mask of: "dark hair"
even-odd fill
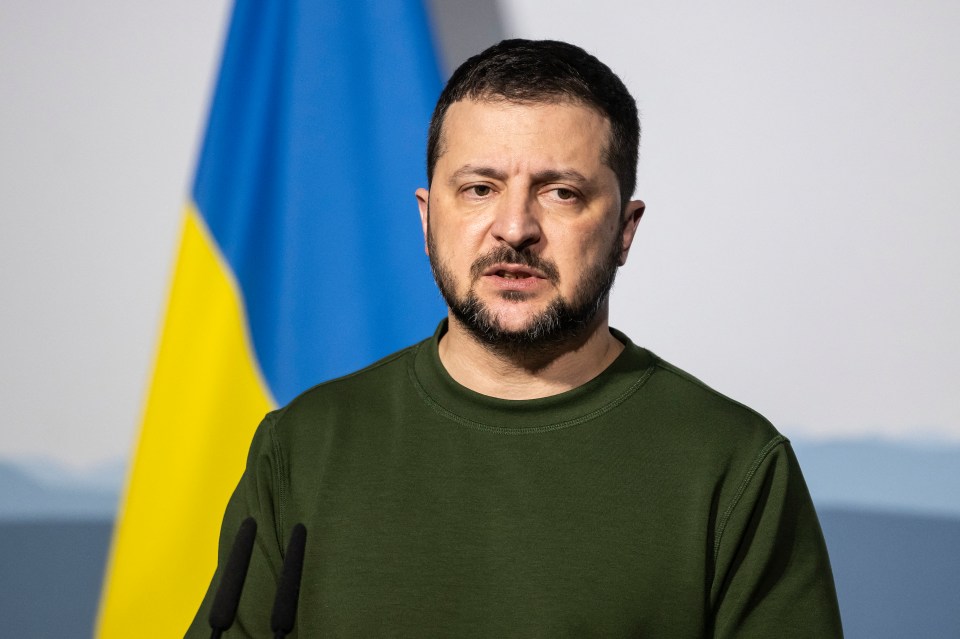
[[[636,103],[618,76],[605,64],[579,47],[561,41],[512,39],[503,41],[468,59],[452,75],[439,98],[430,122],[427,150],[427,171],[428,183],[432,182],[435,165],[442,152],[442,128],[447,111],[452,104],[465,99],[478,100],[498,99],[523,103],[555,103],[567,100],[578,102],[597,111],[610,121],[611,136],[607,147],[603,151],[603,161],[615,172],[621,191],[621,204],[625,205],[632,195],[636,182],[640,128]]]

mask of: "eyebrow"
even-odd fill
[[[578,171],[570,169],[562,170],[545,170],[533,174],[533,180],[538,183],[554,182],[559,181],[573,182],[581,185],[585,185],[590,183],[589,179]]]
[[[575,182],[579,185],[588,185],[592,181],[578,171],[571,169],[547,169],[533,174],[532,178],[535,183],[543,183],[559,181]],[[467,176],[479,176],[502,181],[506,181],[508,177],[507,173],[498,169],[491,167],[467,164],[452,173],[448,181],[452,185]]]
[[[497,169],[490,167],[467,164],[452,173],[448,181],[450,185],[455,185],[459,180],[467,176],[477,176],[504,181],[508,178],[506,173]]]

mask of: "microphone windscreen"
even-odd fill
[[[209,622],[211,627],[215,630],[226,631],[232,624],[235,618],[241,594],[251,557],[256,535],[257,526],[256,522],[251,516],[241,523],[230,554],[222,572],[219,586],[210,611]]]
[[[271,617],[271,630],[278,636],[283,636],[291,632],[295,623],[306,544],[306,527],[299,523],[293,527],[277,589],[274,605]]]

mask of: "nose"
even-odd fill
[[[495,212],[495,218],[490,229],[491,235],[499,242],[507,244],[519,251],[536,244],[541,240],[541,228],[536,200],[529,197],[523,193],[516,193],[511,196],[502,198]]]

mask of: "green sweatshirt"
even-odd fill
[[[260,526],[236,621],[225,637],[270,637],[270,612],[286,544],[295,523],[307,526],[307,545],[295,637],[840,637],[840,619],[827,553],[812,503],[789,443],[760,415],[720,394],[612,331],[627,348],[607,370],[586,384],[562,394],[534,400],[501,400],[472,392],[451,379],[440,362],[437,344],[447,325],[443,322],[434,337],[397,353],[357,373],[315,387],[266,417],[254,437],[245,473],[229,503],[221,531],[220,567],[224,564],[241,520],[252,515]],[[187,637],[209,637],[208,610],[219,581],[219,567]]]

